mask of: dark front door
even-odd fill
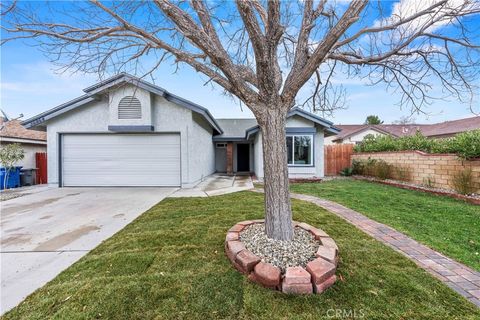
[[[239,172],[246,171],[250,171],[250,145],[248,144],[237,144],[237,171]]]

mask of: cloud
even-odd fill
[[[378,20],[376,21],[375,25],[378,26],[388,25],[409,17],[419,12],[428,8],[437,3],[441,2],[441,0],[401,0],[393,5],[392,12],[390,16],[384,19]],[[434,9],[433,13],[425,14],[404,25],[396,30],[399,33],[405,33],[410,34],[415,32],[421,28],[433,18],[434,20],[438,15],[438,9]],[[449,12],[452,10],[468,11],[480,7],[480,2],[469,0],[448,0],[446,6],[440,7],[442,12]],[[430,27],[427,30],[431,32],[454,21],[454,17],[448,16],[436,22]]]

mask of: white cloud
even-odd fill
[[[427,23],[433,19],[436,19],[443,14],[452,10],[457,10],[465,11],[480,7],[480,2],[473,0],[449,0],[445,6],[441,6],[441,12],[438,8],[434,9],[432,13],[423,15],[404,25],[396,30],[397,32],[410,34],[420,29]],[[377,21],[375,25],[380,26],[397,22],[403,19],[410,17],[415,14],[432,6],[437,3],[441,2],[441,0],[399,0],[401,1],[394,3],[391,15],[387,18]],[[452,22],[454,18],[448,16],[434,23],[428,30],[431,32]]]

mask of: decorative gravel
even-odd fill
[[[294,234],[294,239],[291,241],[286,241],[274,240],[267,237],[264,231],[264,223],[260,224],[253,224],[245,228],[240,234],[240,238],[246,249],[262,259],[263,262],[269,263],[280,268],[283,274],[287,267],[291,267],[300,266],[305,268],[307,263],[315,259],[315,255],[320,243],[311,233],[299,227],[295,227]]]
[[[3,190],[0,194],[0,202],[5,201],[16,198],[23,196],[25,194],[20,193],[4,191]]]

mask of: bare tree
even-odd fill
[[[75,71],[109,73],[136,67],[138,61],[146,61],[154,55],[154,62],[142,71],[143,76],[151,74],[160,64],[169,61],[179,66],[188,65],[208,77],[208,83],[214,83],[237,98],[253,112],[263,133],[266,227],[267,236],[281,240],[292,240],[293,234],[287,163],[285,126],[287,113],[297,102],[295,98],[308,81],[312,81],[314,90],[309,100],[313,105],[326,110],[339,101],[333,91],[339,89],[332,81],[338,72],[349,78],[365,79],[374,84],[382,83],[401,92],[401,102],[419,110],[435,96],[430,89],[439,80],[445,94],[453,95],[459,99],[471,99],[476,90],[475,83],[479,75],[478,14],[480,10],[478,2],[471,0],[443,0],[386,2],[309,0],[299,1],[262,0],[208,1],[201,0],[181,1],[156,0],[148,1],[102,2],[94,0],[87,2],[77,2],[65,8],[54,2],[49,11],[28,3],[6,4],[2,27],[9,35],[2,43],[16,39],[33,38],[55,62]],[[475,18],[477,23],[467,23]]]
[[[392,122],[393,124],[406,125],[415,124],[416,122],[416,118],[412,116],[401,116],[399,119]]]

